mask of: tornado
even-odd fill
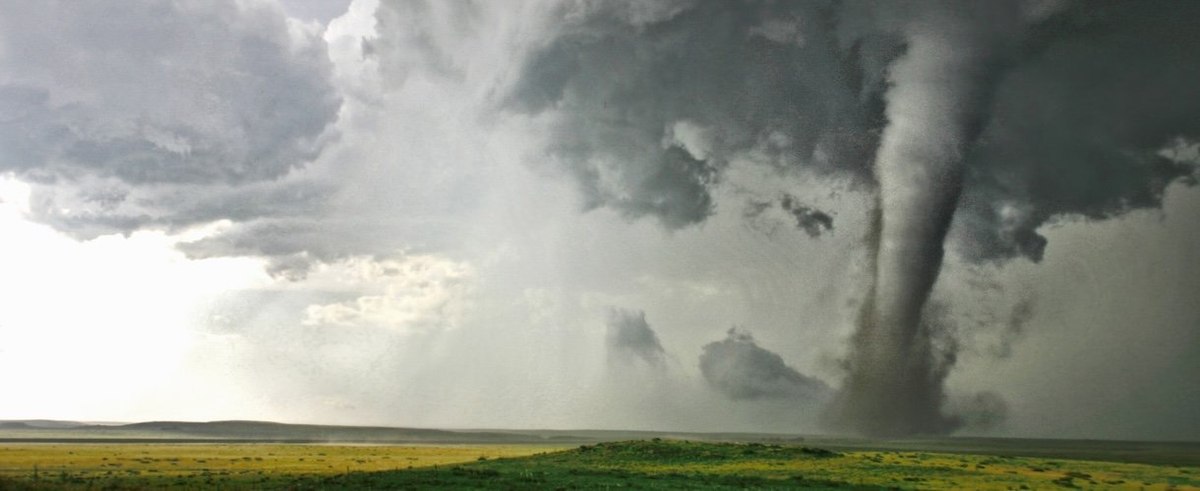
[[[873,438],[945,433],[957,427],[955,419],[941,413],[945,364],[936,354],[931,338],[932,328],[921,316],[940,271],[944,253],[944,242],[962,190],[964,156],[978,134],[986,114],[996,69],[998,42],[995,35],[964,14],[952,11],[931,13],[906,28],[907,52],[891,65],[886,113],[888,120],[877,151],[874,170],[878,184],[877,204],[868,242],[872,250],[873,282],[859,313],[848,362],[849,372],[830,414],[835,425]]]
[[[1193,21],[1200,13],[1194,2],[1155,1],[1083,3],[1054,0],[861,0],[830,2],[574,2],[553,12],[554,35],[529,53],[501,104],[508,112],[549,121],[545,159],[576,182],[586,209],[606,207],[628,220],[654,219],[668,231],[701,225],[744,193],[748,220],[771,208],[814,240],[824,240],[835,215],[808,206],[805,194],[828,182],[875,195],[873,224],[867,236],[870,278],[844,359],[845,374],[826,413],[829,430],[880,437],[948,433],[973,419],[946,398],[944,383],[959,349],[941,309],[929,307],[949,240],[966,263],[1041,260],[1048,240],[1037,229],[1063,215],[1105,220],[1136,210],[1161,208],[1168,185],[1197,183],[1195,159],[1168,149],[1192,147],[1200,138],[1200,68],[1193,62],[1200,35]],[[763,169],[789,187],[793,177],[813,180],[781,196],[776,185],[735,185],[726,176],[735,165]]]

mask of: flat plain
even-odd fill
[[[250,421],[186,422],[165,421],[125,424],[97,424],[59,421],[0,421],[0,491],[56,489],[596,489],[627,488],[654,489],[1066,489],[1200,489],[1200,444],[1192,442],[1144,442],[952,437],[882,440],[777,434],[704,433],[590,430],[447,430],[412,428],[300,425]]]
[[[298,478],[440,466],[494,458],[523,456],[562,448],[540,445],[387,445],[227,443],[0,443],[0,488],[71,489],[108,488],[124,489],[177,487],[190,488],[258,488],[284,486]]]
[[[1036,489],[1063,488],[1106,489],[1200,489],[1200,467],[1192,466],[913,451],[836,451],[798,445],[759,443],[727,443],[650,439],[564,447],[553,445],[353,445],[185,443],[34,443],[0,444],[0,489],[432,489],[604,489],[617,488],[664,489]]]

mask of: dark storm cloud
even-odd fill
[[[653,216],[672,229],[704,221],[713,211],[710,190],[729,157],[752,147],[770,156],[776,166],[799,166],[866,179],[880,121],[879,98],[866,87],[881,78],[877,58],[891,56],[875,46],[887,43],[860,43],[843,50],[830,26],[837,18],[833,7],[817,2],[762,3],[706,2],[650,3],[567,2],[558,8],[559,26],[552,41],[532,54],[511,94],[510,109],[531,113],[550,113],[555,117],[549,155],[577,178],[591,206],[610,206],[630,217]]]
[[[547,158],[576,178],[590,206],[609,206],[632,218],[652,215],[672,229],[704,221],[719,206],[711,195],[730,159],[749,151],[781,169],[804,169],[871,188],[876,180],[872,166],[883,129],[892,63],[912,50],[903,27],[922,12],[969,10],[952,2],[566,2],[545,7],[551,22],[528,29],[514,84],[498,98],[508,110],[545,116],[553,135]],[[156,189],[165,186],[209,186],[184,203],[223,194],[222,187],[280,178],[318,153],[339,105],[322,39],[293,26],[270,4],[219,2],[200,6],[75,3],[69,9],[52,3],[5,2],[0,35],[0,149],[0,169],[16,172],[21,179],[56,188],[43,211],[71,209],[75,216],[36,216],[80,236],[208,219],[173,207]],[[1021,2],[1026,25],[986,76],[995,84],[973,127],[982,134],[964,147],[962,199],[954,214],[951,244],[971,260],[1040,257],[1045,245],[1037,227],[1065,216],[1105,218],[1138,208],[1159,206],[1164,186],[1194,174],[1195,164],[1170,160],[1157,152],[1176,138],[1197,138],[1200,68],[1188,61],[1200,35],[1187,23],[1200,9],[1192,3],[1152,2],[1067,3]],[[461,78],[471,71],[453,43],[488,21],[479,5],[387,1],[377,13],[380,35],[363,54],[385,52],[378,67],[387,84],[401,84],[414,69]],[[822,215],[803,213],[796,220],[807,233],[825,229]],[[275,208],[258,205],[229,210],[229,216],[273,216]],[[1012,10],[1015,2],[988,2],[970,8],[995,11]]]
[[[1158,153],[1179,136],[1195,141],[1200,134],[1200,68],[1194,58],[1200,35],[1192,20],[1200,15],[1200,3],[1154,1],[1150,2],[1080,2],[1033,29],[1028,42],[1030,53],[1010,70],[996,92],[993,109],[983,133],[967,159],[967,180],[955,227],[954,240],[968,257],[987,259],[1024,255],[1036,260],[1042,256],[1046,241],[1036,228],[1059,217],[1074,215],[1103,220],[1139,208],[1160,207],[1165,186],[1182,178],[1194,184],[1195,163],[1176,162]]]
[[[610,363],[628,363],[634,360],[638,360],[652,366],[663,366],[666,361],[666,354],[656,334],[646,321],[644,312],[619,309],[614,308],[608,312],[606,341],[608,350]]]
[[[1067,215],[1101,220],[1139,208],[1160,207],[1164,188],[1175,181],[1194,183],[1197,162],[1167,158],[1161,150],[1200,138],[1200,65],[1192,60],[1200,35],[1193,22],[1200,6],[1173,2],[878,2],[800,3],[656,2],[657,10],[612,3],[568,2],[559,9],[560,26],[553,39],[530,56],[511,94],[510,109],[542,115],[555,123],[549,157],[576,178],[594,206],[609,206],[630,217],[654,216],[670,229],[703,222],[714,205],[709,197],[728,161],[741,155],[769,156],[767,165],[863,184],[879,199],[871,256],[873,279],[847,361],[849,372],[835,411],[853,431],[879,435],[947,432],[962,424],[944,411],[944,379],[958,349],[954,342],[938,347],[932,320],[922,319],[948,243],[970,261],[1000,260],[1021,256],[1040,261],[1046,242],[1037,227]],[[790,207],[801,228],[812,234],[827,222],[803,209]]]
[[[802,374],[786,364],[779,355],[758,346],[750,334],[733,328],[728,331],[725,339],[705,345],[699,359],[699,367],[704,378],[710,387],[731,399],[748,400],[770,398],[792,398],[813,401],[824,400],[831,390],[824,382]]]
[[[1036,229],[1056,217],[1078,215],[1099,220],[1139,208],[1160,206],[1163,189],[1169,183],[1195,174],[1195,164],[1174,162],[1156,153],[1176,137],[1200,138],[1200,66],[1190,60],[1200,34],[1189,22],[1200,10],[1191,2],[983,2],[964,5],[953,2],[566,2],[556,8],[559,30],[527,60],[507,104],[513,110],[555,116],[555,140],[547,149],[553,160],[576,177],[593,206],[609,206],[631,217],[654,216],[671,228],[701,222],[712,212],[710,190],[719,180],[727,158],[748,148],[773,156],[774,166],[804,168],[858,182],[873,182],[872,162],[886,121],[884,103],[890,64],[910,49],[902,31],[919,15],[929,20],[945,13],[994,12],[997,25],[965,27],[1005,46],[979,75],[993,86],[973,104],[978,111],[968,129],[981,137],[964,142],[962,202],[954,211],[953,244],[969,259],[980,261],[1022,256],[1040,259],[1045,242]],[[680,121],[703,129],[702,148],[673,130]]]
[[[280,11],[270,3],[214,2],[187,5],[168,2],[73,2],[68,6],[50,2],[4,2],[0,25],[0,169],[52,191],[42,192],[43,210],[33,216],[80,236],[82,229],[129,231],[147,225],[274,213],[275,204],[256,211],[238,206],[249,200],[232,195],[234,203],[218,212],[215,197],[230,196],[226,188],[277,179],[316,156],[327,136],[326,128],[335,117],[340,101],[329,81],[331,67],[321,38],[289,25]],[[70,209],[73,216],[58,216],[63,209]]]

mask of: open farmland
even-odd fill
[[[544,445],[380,446],[248,444],[17,444],[0,447],[0,489],[73,489],[206,488],[245,489],[478,488],[535,489],[633,487],[649,489],[726,489],[767,488],[1038,489],[1060,487],[1099,489],[1200,489],[1200,467],[1024,457],[897,451],[834,451],[793,445],[716,443],[661,440],[598,443],[566,449]]]

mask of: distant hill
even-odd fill
[[[23,428],[58,429],[83,427],[89,425],[89,423],[71,421],[49,420],[37,419],[35,420],[0,420],[0,428],[10,429]]]
[[[472,430],[450,430],[392,427],[289,424],[272,422],[239,420],[204,422],[172,421],[156,421],[120,424],[94,424],[78,422],[39,420],[0,420],[0,441],[52,440],[57,441],[86,441],[96,439],[111,441],[191,441],[329,443],[372,443],[387,444],[410,443],[581,443],[635,437],[641,434],[634,432],[584,432]]]
[[[164,434],[185,435],[201,438],[269,440],[296,440],[326,442],[396,443],[413,442],[450,443],[485,442],[527,442],[544,440],[534,435],[517,433],[506,433],[407,428],[292,424],[268,422],[235,420],[231,421],[199,422],[159,421],[136,423],[113,427],[94,428],[100,430],[119,429],[137,432],[159,432]]]

